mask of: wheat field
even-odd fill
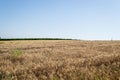
[[[19,40],[17,41],[0,41],[0,80],[120,80],[120,41],[90,41],[70,40]]]

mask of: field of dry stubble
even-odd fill
[[[120,80],[120,41],[89,41],[69,40],[31,40],[27,41],[22,40],[24,41],[0,41],[0,80]]]

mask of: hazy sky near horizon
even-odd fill
[[[106,40],[115,39],[120,40],[120,0],[0,0],[0,36],[3,38],[23,38],[23,37],[27,38],[31,37],[54,38],[75,38],[80,39],[99,40],[97,39]]]

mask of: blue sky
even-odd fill
[[[120,39],[120,0],[0,0],[0,36],[3,38],[21,38],[26,37],[24,38],[34,37],[47,38],[45,37],[56,38],[74,38],[79,39],[96,40],[101,39],[99,40],[103,40],[118,39],[116,40]]]

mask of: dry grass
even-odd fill
[[[54,41],[56,40],[45,41],[41,41],[37,40],[39,41],[4,41],[0,42],[0,80],[120,80],[120,41],[84,41],[66,40]]]

